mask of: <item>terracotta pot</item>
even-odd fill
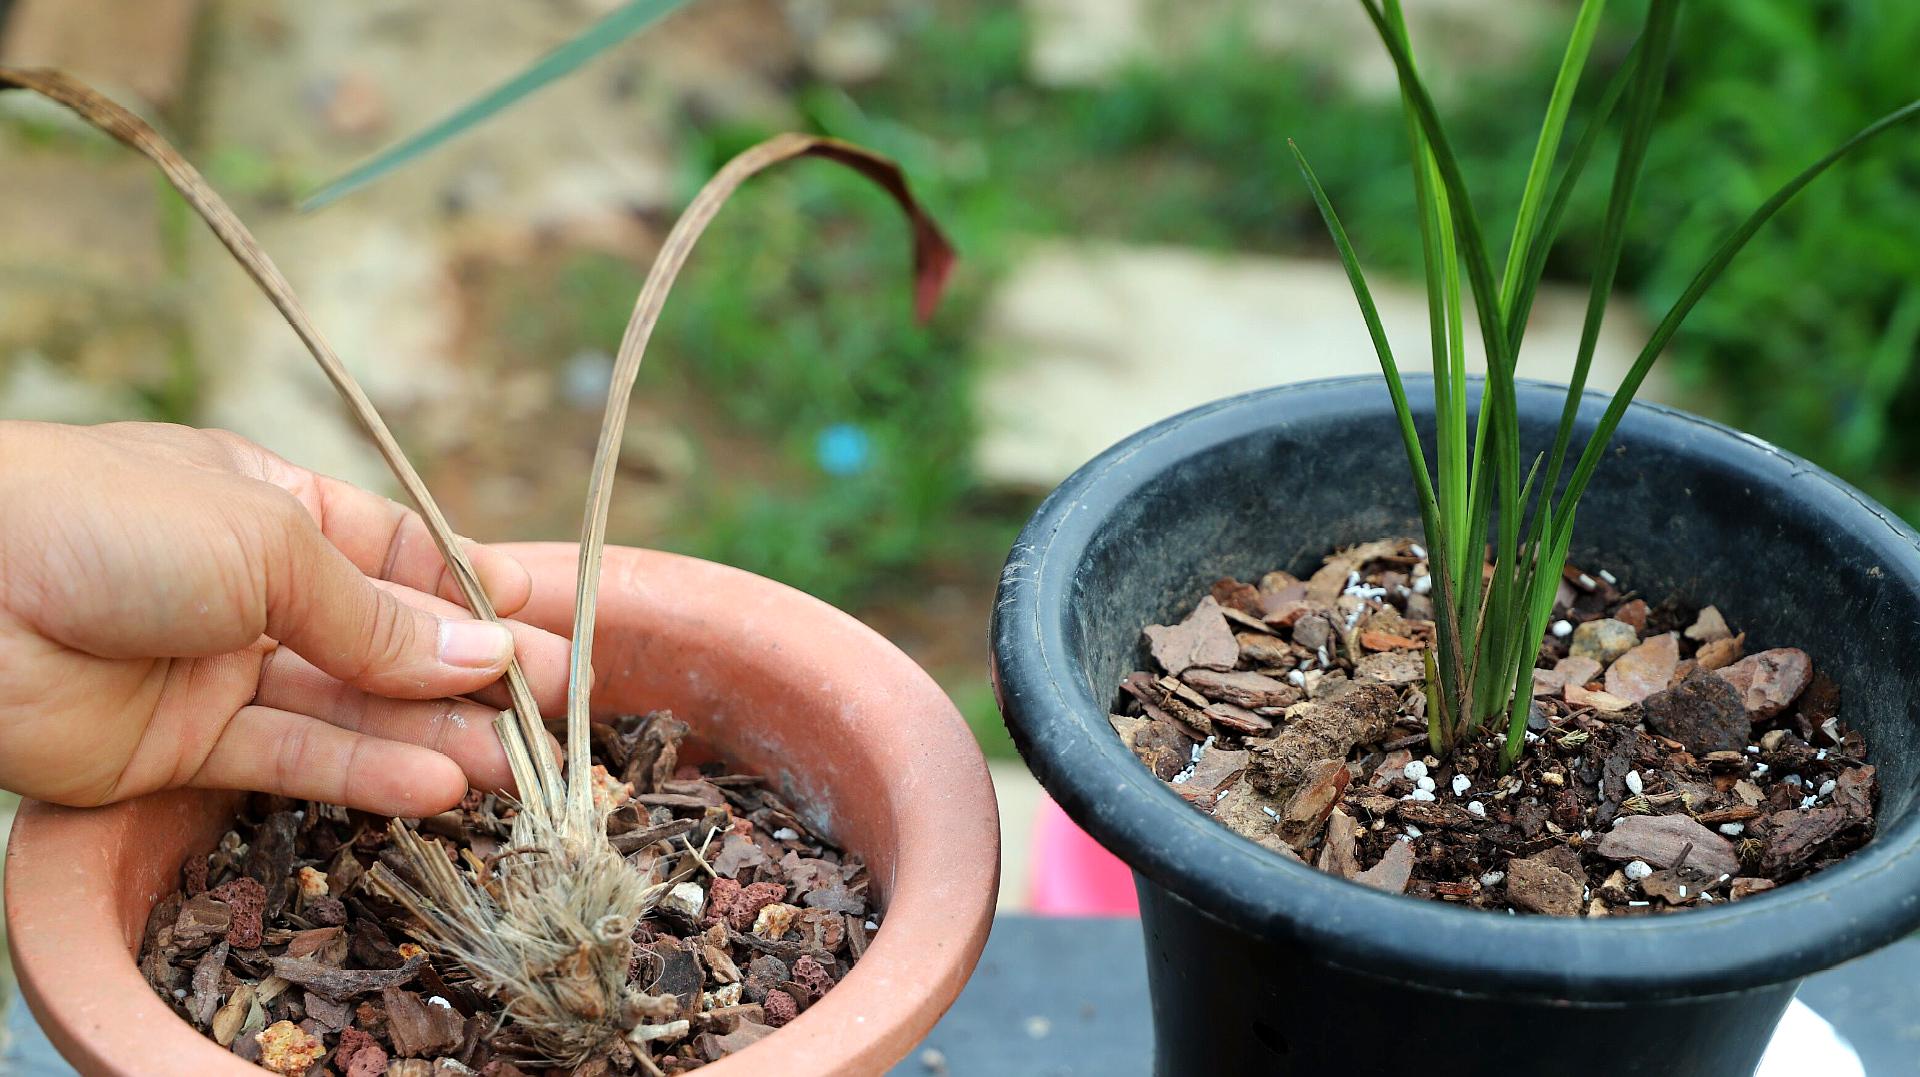
[[[806,595],[736,569],[663,553],[609,548],[600,608],[595,705],[610,714],[671,707],[711,749],[771,782],[814,825],[868,861],[887,915],[864,958],[840,985],[777,1034],[702,1072],[724,1075],[878,1073],[910,1051],[956,997],[985,944],[994,906],[999,862],[997,814],[989,777],[975,742],[949,700],[912,661],[860,622]],[[134,959],[149,909],[176,884],[185,856],[208,851],[231,823],[236,794],[184,790],[88,811],[29,802],[21,808],[6,861],[7,913],[15,967],[26,999],[60,1052],[85,1075],[259,1075],[176,1016],[142,979]],[[561,632],[570,624],[576,548],[562,543],[514,547],[533,573],[536,593],[524,619]]]

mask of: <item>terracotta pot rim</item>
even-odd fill
[[[705,1069],[719,1076],[755,1072],[810,1074],[880,1072],[910,1051],[957,996],[984,946],[995,902],[999,863],[997,808],[983,757],[962,718],[925,672],[879,635],[839,610],[791,588],[726,566],[654,551],[609,547],[603,597],[623,588],[648,593],[634,600],[664,621],[683,616],[733,621],[750,607],[757,631],[773,633],[797,668],[820,674],[816,689],[842,700],[843,720],[860,724],[857,750],[885,757],[885,788],[867,798],[891,813],[893,871],[881,884],[887,899],[885,923],[861,961],[833,991],[772,1037]],[[211,805],[235,793],[178,791],[97,809],[72,809],[27,801],[18,815],[7,860],[7,917],[22,993],[57,1047],[83,1074],[262,1073],[226,1052],[171,1012],[140,976],[113,902],[117,890],[102,879],[116,864],[111,843],[131,844],[164,813],[204,819]],[[571,593],[576,546],[562,542],[509,545],[537,576]]]

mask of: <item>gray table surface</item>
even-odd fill
[[[916,1052],[894,1069],[893,1077],[1082,1077],[1145,1077],[1150,1071],[1151,1033],[1138,922],[1125,919],[1052,919],[1005,915],[997,920],[978,970],[953,1008]],[[1920,939],[1911,939],[1808,980],[1799,997],[1838,1028],[1859,1052],[1870,1077],[1920,1077]],[[23,1006],[15,1005],[8,1017],[9,1043],[0,1057],[0,1073],[16,1077],[66,1077],[74,1072],[54,1053]]]

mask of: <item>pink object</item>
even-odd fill
[[[1035,820],[1030,865],[1029,897],[1032,914],[1052,916],[1138,916],[1138,899],[1130,869],[1081,830],[1050,798],[1043,798]]]

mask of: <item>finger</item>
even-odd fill
[[[418,745],[386,740],[342,729],[312,717],[263,706],[248,706],[237,711],[191,783],[195,787],[257,791],[347,806],[378,814],[415,818],[450,810],[462,800],[468,786],[459,766],[450,758]]]
[[[306,507],[324,534],[364,574],[446,598],[466,608],[466,600],[422,518],[414,510],[391,499],[347,483],[294,465],[252,442],[221,431],[212,431],[240,470],[290,492]],[[525,568],[508,553],[462,538],[461,545],[496,612],[508,616],[524,607],[531,595],[531,579]]]
[[[471,786],[487,791],[513,791],[511,769],[492,723],[500,710],[461,700],[400,701],[371,695],[329,676],[284,646],[268,657],[262,669],[253,704],[310,716],[351,732],[418,745],[447,756],[460,766]]]
[[[514,655],[543,714],[557,715],[564,709],[570,658],[570,641],[559,635],[516,621],[507,621],[514,643]],[[464,615],[464,609],[446,600],[387,583],[377,583],[380,587],[408,605],[439,617],[459,617]],[[491,706],[502,708],[511,706],[504,684],[495,683],[474,692],[465,693]]]
[[[267,633],[332,676],[379,695],[415,699],[468,694],[498,678],[511,656],[512,636],[505,626],[480,620],[441,618],[401,601],[394,592],[371,581],[322,535],[316,523],[291,496],[277,491],[249,521],[266,534],[247,567],[261,574]]]

